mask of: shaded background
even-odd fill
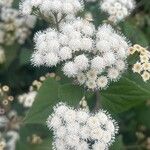
[[[6,63],[0,66],[0,83],[3,85],[8,85],[11,90],[11,95],[17,97],[19,94],[27,92],[32,82],[48,72],[52,72],[55,71],[55,68],[37,68],[33,67],[30,63],[30,58],[34,48],[34,44],[32,40],[34,33],[40,30],[47,28],[48,25],[43,20],[38,20],[36,26],[33,31],[31,36],[28,39],[24,45],[20,46],[14,45],[6,48]],[[111,150],[124,150],[122,149],[131,150],[150,150],[150,120],[149,116],[150,112],[150,99],[145,102],[141,102],[135,107],[129,110],[124,113],[120,113],[117,120],[119,120],[120,128],[120,135],[117,139],[117,142],[112,146]],[[150,0],[137,0],[137,7],[130,17],[127,18],[126,21],[118,23],[121,30],[133,44],[137,43],[145,47],[149,47],[150,43]],[[34,133],[40,134],[44,138],[49,136],[46,128],[38,125],[33,126],[29,126],[23,127],[20,132],[21,136],[21,141],[16,148],[19,150],[28,150],[32,149],[39,150],[49,150],[49,139],[45,141],[47,146],[43,146],[39,145],[39,146],[32,145],[28,142],[27,137]],[[86,12],[90,11],[93,15],[94,20],[94,24],[97,26],[102,23],[103,20],[106,19],[106,15],[104,13],[100,12],[99,7],[97,2],[90,4],[86,6]],[[19,114],[22,110],[18,106],[17,102],[15,100],[13,103],[13,107],[17,107]],[[19,2],[16,0],[14,6],[14,7],[18,8]]]

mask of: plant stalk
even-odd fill
[[[101,107],[101,104],[100,93],[98,89],[95,93],[96,98],[95,99],[95,103],[94,112],[98,111]]]

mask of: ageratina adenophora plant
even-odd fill
[[[49,103],[55,105],[46,105],[45,108],[49,110],[50,116],[45,121],[49,129],[53,131],[53,144],[51,145],[54,150],[107,150],[115,139],[116,134],[118,134],[118,126],[109,113],[105,110],[101,104],[101,93],[109,87],[114,83],[111,82],[118,82],[127,69],[128,67],[128,60],[129,54],[133,54],[137,52],[141,52],[136,44],[133,48],[131,43],[122,33],[117,23],[119,23],[129,16],[135,7],[135,0],[108,0],[97,2],[98,1],[82,0],[25,0],[20,3],[20,9],[23,15],[34,15],[46,21],[49,25],[47,29],[37,32],[34,38],[35,46],[35,50],[32,55],[31,60],[32,64],[37,67],[43,66],[48,67],[58,67],[59,73],[61,72],[61,81],[52,81],[50,86],[56,91],[57,89],[57,96],[52,98],[54,102]],[[95,25],[94,20],[89,12],[85,14],[85,11],[89,3],[96,3],[100,9],[106,13],[108,17],[103,23],[99,24],[99,26]],[[142,59],[142,63],[134,64],[133,71],[138,73],[142,72],[145,76],[144,81],[148,80],[149,69],[149,53],[140,53],[140,58]],[[77,86],[78,91],[84,91],[81,98],[76,98],[80,92],[76,92],[75,98],[77,101],[76,105],[72,101],[73,106],[69,106],[74,93],[73,89],[69,98],[68,94],[71,89],[67,88],[68,92],[63,89],[64,85],[64,82],[73,86]],[[138,71],[138,64],[142,65],[146,63],[146,70],[142,70]],[[96,93],[96,97],[92,99],[85,95],[87,94]],[[94,106],[92,110],[88,106],[93,100]],[[36,99],[32,107],[37,104]],[[31,111],[32,114],[35,110]],[[147,54],[147,59],[145,58]]]

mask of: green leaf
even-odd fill
[[[12,63],[16,58],[17,60],[17,56],[18,50],[20,50],[18,45],[16,44],[15,44],[11,46],[5,46],[4,48],[6,57],[6,61],[0,71],[0,72],[8,68]]]
[[[51,139],[50,136],[50,131],[45,127],[40,125],[34,124],[30,125],[27,125],[22,127],[20,131],[20,139],[17,144],[16,149],[17,150],[51,150],[52,148],[52,138]],[[41,138],[42,140],[42,142],[41,143],[33,144],[31,143],[31,139],[33,134],[35,134]],[[51,133],[51,138],[52,136],[52,135]]]
[[[135,44],[139,44],[143,46],[148,46],[149,44],[149,42],[146,37],[144,33],[137,27],[136,26],[136,25],[130,22],[124,22],[122,25],[123,33],[127,36],[129,40]]]
[[[149,115],[150,113],[150,107],[148,106],[143,106],[145,107],[140,107],[140,109],[138,109],[137,113],[136,111],[137,117],[137,119],[139,123],[145,126],[150,129],[150,121],[148,113]]]
[[[45,122],[52,110],[53,105],[58,102],[58,92],[59,86],[58,81],[57,83],[54,79],[50,78],[49,79],[45,81],[43,85],[39,91],[34,103],[32,107],[27,115],[25,119],[25,123],[38,123],[42,124],[44,123],[45,125]]]
[[[53,110],[53,106],[60,101],[62,102],[66,102],[68,104],[72,106],[77,106],[79,102],[82,98],[83,97],[82,88],[79,88],[78,86],[71,84],[65,84],[61,85],[60,83],[56,81],[52,78],[50,78],[46,80],[43,85],[39,91],[34,103],[32,107],[28,113],[26,117],[24,122],[27,123],[34,123],[45,124],[46,120]]]
[[[110,149],[111,150],[125,150],[122,138],[121,134],[120,136],[118,136],[113,144]]]
[[[19,60],[20,60],[20,65],[25,65],[30,63],[30,59],[31,57],[32,51],[28,49],[22,49],[21,52]]]
[[[104,109],[105,108],[111,112],[115,113],[119,113],[125,111],[142,103],[148,99],[150,98],[150,82],[145,83],[140,76],[137,75],[131,72],[127,72],[129,73],[124,74],[120,81],[111,84],[109,88],[106,90],[101,92],[101,98]]]
[[[69,84],[63,84],[65,85],[60,85],[58,98],[62,101],[67,102],[67,104],[74,106],[77,106],[78,105],[80,100],[82,99],[83,95],[83,89],[77,85]]]

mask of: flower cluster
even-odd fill
[[[83,7],[83,3],[82,0],[23,0],[20,5],[21,12],[26,15],[34,13],[34,10],[36,10],[36,13],[40,15],[40,16],[43,15],[46,17],[54,17],[54,18],[59,16],[60,18],[69,14],[75,15],[78,11],[81,11]]]
[[[24,104],[22,105],[26,108],[30,108],[32,105],[34,101],[37,94],[37,92],[35,91],[30,91],[30,92],[22,94],[23,95],[18,96],[18,99],[21,104]]]
[[[149,80],[150,80],[150,52],[145,48],[141,46],[136,44],[137,45],[135,45],[129,49],[130,54],[132,55],[136,52],[140,53],[139,54],[140,60],[138,61],[134,64],[132,69],[134,73],[136,73],[140,74],[145,82]]]
[[[3,48],[1,46],[0,49],[0,65],[4,63],[6,60],[5,52]]]
[[[13,0],[0,0],[0,6],[5,6],[9,7],[12,6]]]
[[[76,110],[70,107],[69,107],[63,103],[58,103],[54,108],[54,114],[50,115],[47,121],[47,125],[51,131],[52,129],[54,133],[54,137],[53,148],[55,150],[71,150],[69,149],[78,150],[91,150],[89,149],[98,150],[104,150],[108,149],[108,148],[114,140],[116,134],[118,130],[118,127],[115,121],[111,118],[109,114],[104,111],[100,110],[99,111],[99,112],[95,114],[91,114],[83,109]]]
[[[109,20],[115,23],[122,20],[126,17],[129,16],[132,11],[135,7],[135,1],[133,0],[103,0],[100,4],[100,6],[103,11],[108,13],[109,15]]]
[[[12,9],[11,2],[9,6],[7,2],[5,6],[5,3],[2,1],[3,4],[0,3],[0,44],[10,45],[14,43],[14,42],[18,42],[19,44],[23,44],[29,35],[30,34],[30,30],[34,27],[36,20],[35,16],[29,16],[25,17],[20,15],[19,11],[13,8]]]
[[[14,97],[9,95],[9,91],[10,93],[9,88],[7,85],[2,86],[1,84],[0,86],[0,115],[2,115],[6,113],[5,110],[7,110],[8,107],[9,109],[10,104],[14,99]]]
[[[118,33],[109,25],[105,24],[101,26],[96,30],[93,24],[85,20],[79,18],[72,21],[62,23],[61,25],[60,32],[53,29],[48,29],[42,32],[37,33],[34,39],[35,43],[35,51],[31,58],[32,63],[36,66],[44,65],[49,67],[56,66],[59,62],[64,63],[63,71],[66,76],[75,78],[80,85],[83,85],[89,89],[95,90],[96,89],[102,89],[107,87],[109,81],[117,81],[122,73],[126,68],[126,58],[128,54],[129,43],[127,42],[126,38],[122,36]]]
[[[6,86],[0,86],[0,149],[2,150],[6,149],[11,150],[15,150],[16,144],[19,138],[18,130],[20,127],[19,116],[18,116],[16,111],[11,107],[11,103],[14,99],[14,97],[13,96],[9,96],[9,87],[5,85]]]

